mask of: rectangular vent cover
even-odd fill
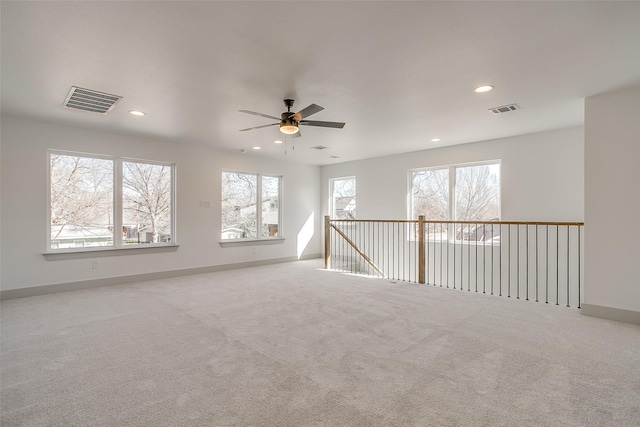
[[[310,149],[319,150],[323,150],[328,148],[330,148],[325,146],[319,145],[315,146],[311,146]]]
[[[122,97],[120,96],[103,93],[88,89],[85,89],[73,86],[64,102],[64,107],[80,110],[104,114],[111,110],[114,106]]]
[[[517,110],[521,109],[520,108],[517,104],[509,104],[511,105],[507,105],[498,107],[494,107],[489,109],[493,114],[500,114],[509,112]]]

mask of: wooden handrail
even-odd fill
[[[351,220],[335,219],[330,219],[331,222],[370,222],[391,223],[415,223],[418,221],[416,220],[380,220],[376,219],[368,220],[354,220],[356,219]]]
[[[554,222],[532,221],[464,221],[442,220],[424,220],[424,223],[437,224],[476,224],[499,225],[536,225],[569,226],[584,226],[584,222]],[[416,223],[420,220],[354,220],[332,219],[328,219],[332,223],[338,222],[359,223],[373,222],[382,223]]]

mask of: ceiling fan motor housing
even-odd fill
[[[295,117],[295,114],[290,112],[285,112],[281,114],[281,121],[283,122],[288,121],[292,122],[297,121]]]

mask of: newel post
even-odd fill
[[[424,236],[425,232],[424,225],[424,216],[420,215],[418,218],[418,230],[417,234],[418,246],[418,282],[424,285],[425,281],[425,253]]]
[[[330,242],[330,218],[328,214],[324,218],[324,259],[325,269],[331,269],[330,260],[331,251]]]

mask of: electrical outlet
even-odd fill
[[[92,268],[94,269],[98,269],[100,266],[100,262],[97,260],[92,260]]]
[[[252,254],[256,254],[256,248],[252,248]]]

